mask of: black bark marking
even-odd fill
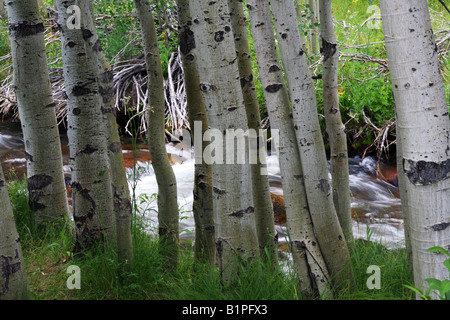
[[[440,231],[444,230],[448,227],[450,226],[450,222],[446,222],[438,224],[432,226],[433,230],[436,231]]]
[[[442,181],[450,177],[450,159],[440,163],[421,161],[415,162],[411,160],[403,159],[403,169],[411,183],[415,185],[430,185],[440,181]]]
[[[282,70],[276,65],[272,65],[269,69],[269,73],[273,73]]]
[[[330,43],[325,40],[326,39],[322,38],[322,44],[321,53],[323,53],[324,57],[324,62],[325,62],[337,52],[337,44]]]
[[[12,264],[11,265],[12,257],[7,256],[3,255],[1,257],[0,255],[1,265],[1,277],[3,278],[2,291],[0,294],[0,296],[4,294],[9,292],[9,287],[10,277],[15,273],[16,273],[21,270],[21,263],[19,262]]]
[[[81,109],[79,108],[74,108],[72,111],[73,115],[77,116],[81,114]]]
[[[87,154],[91,154],[99,150],[95,148],[94,148],[89,144],[87,144],[84,149],[80,151],[80,153]]]
[[[26,22],[18,22],[20,23],[13,25],[12,23],[9,27],[10,32],[14,32],[16,37],[18,38],[23,37],[35,35],[39,33],[43,33],[45,30],[43,23],[40,23],[32,25],[25,21]]]
[[[219,195],[223,195],[227,193],[225,190],[222,190],[216,187],[213,187],[213,192],[219,194]]]
[[[46,187],[52,183],[53,181],[53,177],[43,174],[41,175],[35,175],[29,178],[28,179],[28,186],[29,190],[40,190]]]
[[[241,218],[247,213],[254,213],[255,210],[254,207],[251,206],[246,209],[237,210],[230,213],[230,216],[235,217]]]
[[[5,186],[5,182],[2,180],[0,180],[0,188]]]
[[[56,103],[52,102],[54,103],[51,103],[45,106],[44,108],[52,108],[56,107]]]
[[[85,95],[93,93],[92,92],[92,90],[83,86],[76,85],[72,90],[72,94],[76,97]]]
[[[327,179],[320,179],[319,181],[319,185],[318,183],[317,188],[319,188],[322,192],[327,193],[328,193],[329,189],[329,184]]]
[[[194,32],[189,29],[190,28],[185,28],[181,34],[180,32],[179,38],[180,52],[181,50],[182,54],[186,55],[192,50],[196,48],[196,44],[195,41]]]
[[[274,93],[278,92],[282,87],[283,89],[283,84],[272,84],[274,85],[270,85],[265,88],[266,91],[270,93]]]
[[[121,143],[119,142],[114,142],[109,145],[109,150],[114,153],[116,153],[120,151],[121,149]]]
[[[82,28],[81,30],[82,32],[82,36],[84,40],[87,40],[93,36],[93,34],[90,30]]]
[[[25,157],[27,161],[34,162],[34,159],[32,155],[25,151]]]
[[[216,32],[215,33],[214,40],[217,42],[222,42],[224,39],[224,33],[226,32],[222,31],[218,31]]]

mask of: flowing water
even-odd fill
[[[355,237],[380,241],[388,247],[402,246],[404,238],[401,205],[397,183],[395,166],[383,164],[382,169],[383,177],[378,173],[376,159],[368,157],[363,160],[359,157],[354,157],[349,160],[350,184],[352,199],[353,233]],[[139,152],[137,168],[137,175],[133,175],[132,163],[133,155],[132,146],[124,143],[123,150],[129,176],[130,190],[136,197],[141,209],[141,214],[149,218],[148,230],[156,233],[157,227],[156,202],[152,195],[158,193],[155,176],[149,161],[148,151],[144,148]],[[192,211],[192,192],[194,180],[194,163],[192,158],[184,158],[175,146],[168,144],[167,149],[173,164],[173,169],[177,178],[178,194],[178,200],[181,216],[180,224],[181,238],[188,241],[193,240],[194,222]],[[0,125],[0,159],[5,173],[13,169],[20,175],[26,172],[23,140],[19,124],[5,124],[3,121]],[[268,176],[273,197],[283,202],[281,182],[277,157],[270,154],[267,159]],[[66,136],[61,135],[65,176],[70,179],[70,170],[68,165],[69,155]],[[286,240],[285,225],[281,216],[276,226],[281,244]],[[277,204],[277,215],[282,216],[284,206]]]

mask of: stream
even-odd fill
[[[398,185],[396,179],[396,172],[395,165],[381,164],[382,177],[377,171],[377,160],[371,156],[363,159],[359,157],[349,158],[350,185],[352,206],[353,226],[354,237],[379,241],[389,248],[393,248],[404,245],[403,223]],[[135,195],[140,208],[140,214],[146,217],[148,222],[147,228],[151,232],[157,232],[156,199],[152,196],[158,192],[155,176],[150,161],[148,150],[145,146],[141,149],[138,156],[137,169],[133,172],[133,147],[128,141],[123,143],[123,153],[129,178],[130,192]],[[180,238],[188,242],[193,240],[194,230],[194,221],[192,213],[192,192],[194,180],[194,160],[183,158],[177,148],[171,144],[167,144],[167,150],[173,165],[173,169],[177,179],[178,199],[180,210]],[[16,123],[2,122],[0,126],[0,159],[5,175],[14,170],[19,178],[26,173],[26,162],[24,152],[24,147],[20,124]],[[280,173],[277,157],[270,154],[267,158],[267,168],[276,217],[275,221],[280,243],[286,242],[285,221]],[[64,173],[67,179],[70,179],[69,150],[66,136],[62,133],[61,138],[63,155]]]

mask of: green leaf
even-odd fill
[[[433,252],[439,252],[446,255],[450,257],[450,253],[448,251],[441,247],[437,246],[430,248],[426,251]]]

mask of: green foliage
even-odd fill
[[[428,286],[427,290],[420,289],[410,285],[405,285],[405,287],[411,290],[420,296],[424,300],[432,300],[431,293],[435,293],[439,298],[441,300],[450,300],[450,253],[442,247],[433,247],[428,249],[427,251],[437,254],[441,254],[445,255],[449,257],[448,259],[444,260],[443,265],[448,269],[449,273],[449,279],[440,280],[433,278],[428,278],[424,281],[427,282]]]

